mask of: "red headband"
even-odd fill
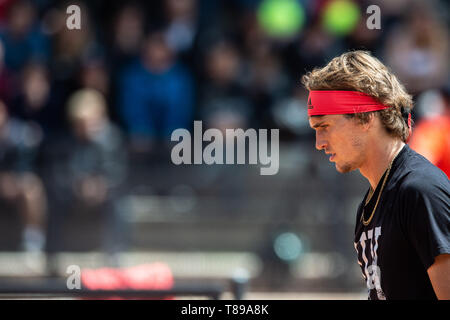
[[[367,112],[381,110],[389,108],[389,106],[384,105],[365,93],[354,91],[319,90],[313,90],[309,92],[308,103],[308,116],[319,115],[348,114]],[[408,112],[406,121],[409,129],[409,135],[407,139],[408,141],[412,133],[411,120],[411,113]]]
[[[367,112],[380,110],[390,108],[382,104],[370,96],[364,93],[355,91],[314,90],[309,92],[308,105],[308,116],[317,115],[342,114],[349,114]]]

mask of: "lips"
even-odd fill
[[[335,153],[327,153],[329,152],[325,153],[330,156],[329,161],[333,161],[336,155]]]

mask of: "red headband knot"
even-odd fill
[[[390,107],[380,103],[372,97],[364,93],[355,91],[320,90],[313,90],[309,92],[308,103],[308,116],[319,115],[346,114],[350,114],[367,112],[381,110],[389,108]]]

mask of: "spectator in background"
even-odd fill
[[[379,52],[380,48],[382,48],[383,34],[381,29],[367,29],[367,19],[360,19],[357,24],[355,28],[344,41],[347,48],[358,49],[362,49],[367,50],[371,52],[376,56],[381,55],[382,52]]]
[[[111,67],[120,72],[123,67],[130,63],[138,57],[142,42],[144,39],[144,15],[141,7],[135,4],[126,4],[123,8],[119,9],[114,20],[112,28],[113,33],[112,44],[112,63]]]
[[[190,56],[192,52],[198,31],[199,25],[197,18],[197,0],[166,0],[164,1],[167,23],[165,34],[168,45],[180,58],[189,63],[193,57]]]
[[[5,64],[10,70],[15,72],[20,71],[23,66],[30,61],[34,61],[42,63],[46,63],[48,60],[49,51],[47,39],[40,29],[40,26],[36,24],[36,10],[31,1],[24,0],[20,0],[13,3],[9,9],[8,14],[7,22],[0,34],[0,39],[2,40],[5,50]]]
[[[111,87],[110,102],[111,119],[124,128],[125,124],[119,113],[119,109],[121,96],[120,91],[120,76],[124,70],[132,63],[139,58],[140,51],[144,37],[144,12],[142,8],[136,4],[127,4],[118,10],[113,20],[112,29],[113,30],[108,60],[108,69],[110,70],[109,83]],[[102,77],[97,73],[97,77]],[[97,67],[97,71],[101,72]]]
[[[91,59],[83,63],[82,68],[80,74],[80,84],[82,88],[87,88],[94,89],[98,91],[105,96],[109,96],[110,86],[109,74],[104,61],[101,59]]]
[[[252,104],[257,111],[254,116],[255,125],[259,127],[271,127],[273,123],[271,114],[271,110],[274,104],[285,97],[289,92],[289,84],[290,80],[284,69],[279,56],[269,42],[261,42],[257,44],[247,62],[247,68],[248,68],[246,88],[247,94],[251,98]]]
[[[97,39],[95,32],[95,25],[89,14],[88,8],[84,5],[77,3],[80,7],[82,26],[80,29],[73,29],[71,30],[66,27],[65,14],[65,7],[63,7],[53,15],[52,22],[55,26],[53,41],[53,55],[51,63],[51,70],[55,79],[66,84],[75,80],[79,70],[84,61],[95,58],[104,56],[103,47]]]
[[[58,135],[62,134],[66,134],[69,126],[65,113],[64,106],[69,96],[83,84],[80,81],[80,72],[86,63],[103,59],[104,53],[102,44],[97,40],[96,29],[94,24],[95,20],[91,19],[90,13],[87,6],[82,3],[74,3],[80,7],[82,28],[69,30],[66,25],[66,21],[67,15],[65,11],[67,7],[62,6],[54,9],[46,17],[49,31],[52,35],[52,58],[49,65],[49,71],[52,89],[51,94],[52,112],[52,120],[55,124],[59,124],[57,131]],[[53,140],[58,138],[56,134],[49,138]]]
[[[72,183],[72,189],[77,197],[89,204],[97,204],[106,201],[110,190],[119,186],[125,177],[125,165],[126,159],[123,147],[123,136],[116,126],[108,120],[106,101],[101,93],[92,89],[82,89],[71,96],[68,103],[68,112],[73,142],[70,146],[71,152],[69,161],[70,167],[69,172]]]
[[[7,14],[10,7],[16,0],[4,0],[0,2],[0,27],[3,27],[7,22]]]
[[[300,37],[291,45],[286,53],[286,63],[290,66],[289,71],[294,78],[298,77],[298,74],[302,74],[305,70],[309,70],[318,65],[323,65],[325,61],[329,60],[341,52],[345,49],[342,39],[333,36],[325,31],[318,20],[305,28],[302,37]]]
[[[392,30],[386,42],[384,50],[384,54],[386,62],[406,85],[408,89],[414,93],[419,93],[427,89],[439,87],[445,84],[449,70],[449,36],[445,26],[441,25],[429,6],[428,2],[414,2],[406,16],[406,23],[400,24]]]
[[[301,86],[296,84],[292,85],[291,94],[280,100],[271,108],[272,117],[276,127],[280,129],[282,138],[296,138],[300,140],[310,140],[313,138],[308,121],[306,121],[307,117],[307,108],[308,92]]]
[[[447,84],[447,87],[441,90],[440,94],[442,98],[443,105],[440,112],[427,114],[418,122],[414,130],[410,143],[411,148],[425,157],[431,162],[445,172],[450,179],[450,89]]]
[[[192,124],[193,102],[193,82],[190,74],[184,66],[177,62],[173,52],[169,47],[162,32],[155,31],[150,33],[144,44],[141,59],[125,70],[120,80],[121,101],[119,106],[121,115],[128,131],[132,148],[138,151],[150,151],[153,142],[160,140],[170,140],[171,133],[178,128],[190,128]]]
[[[108,118],[106,102],[102,94],[93,89],[83,89],[74,93],[69,99],[67,111],[70,125],[70,135],[59,147],[59,157],[51,157],[47,160],[51,162],[52,209],[49,216],[48,251],[52,253],[60,249],[60,245],[66,215],[78,207],[82,212],[92,210],[99,212],[107,227],[114,227],[117,218],[116,203],[118,196],[117,191],[125,179],[127,158],[121,132]],[[106,249],[115,244],[114,239],[108,238],[104,244]],[[106,237],[112,237],[114,230],[106,229]]]
[[[42,129],[45,135],[53,133],[62,126],[57,115],[58,110],[55,110],[56,106],[52,103],[51,88],[48,71],[44,65],[32,63],[24,67],[21,73],[21,81],[18,89],[18,93],[13,102],[10,109],[12,115],[23,120],[36,122]]]
[[[3,44],[0,39],[0,99],[4,101],[7,105],[10,104],[15,92],[15,82],[13,73],[10,72],[5,65],[4,61],[4,57],[5,53]]]
[[[205,82],[202,86],[199,112],[200,118],[206,121],[207,126],[224,130],[227,128],[244,128],[250,126],[250,121],[254,115],[251,103],[243,87],[242,68],[242,60],[236,47],[228,42],[221,40],[212,45],[206,52],[205,66],[206,76]]]
[[[34,172],[34,161],[37,149],[41,141],[42,134],[37,126],[9,117],[7,109],[4,103],[0,101],[0,203],[12,205],[19,213],[22,217],[23,221],[22,241],[21,248],[27,251],[39,251],[43,249],[45,242],[46,194],[42,183],[40,179]]]

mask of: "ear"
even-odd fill
[[[376,113],[372,112],[368,114],[367,122],[363,123],[362,126],[364,131],[368,131],[376,125],[377,119]]]

